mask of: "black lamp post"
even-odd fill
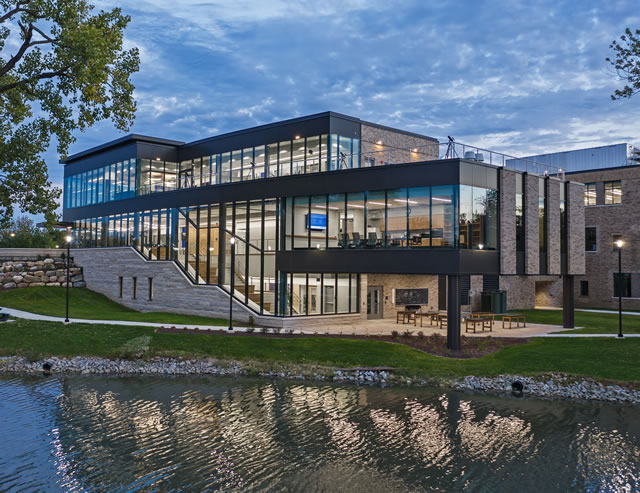
[[[618,337],[621,338],[623,337],[622,326],[622,273],[622,268],[621,255],[622,249],[624,242],[620,239],[616,240],[616,244],[618,251],[618,290],[619,312],[619,328]]]
[[[235,237],[232,236],[230,240],[231,250],[231,268],[230,291],[229,318],[229,325],[228,330],[231,331],[233,330],[232,312],[233,308],[234,279],[235,277]]]
[[[71,232],[71,228],[67,226],[67,234],[65,238],[66,242],[67,250],[67,255],[66,262],[67,266],[66,283],[66,311],[65,324],[69,324],[69,303],[70,285],[71,281],[70,276],[70,246],[72,239]]]

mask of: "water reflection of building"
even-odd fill
[[[637,440],[625,427],[632,410],[604,409],[599,405],[529,400],[510,400],[498,397],[391,389],[376,389],[214,379],[92,378],[63,378],[62,394],[57,401],[56,423],[50,446],[59,467],[60,484],[81,489],[125,489],[132,485],[163,490],[192,489],[253,490],[324,485],[349,485],[352,491],[432,489],[461,489],[474,486],[486,490],[533,481],[544,491],[567,490],[581,484],[625,491],[624,485],[638,486],[637,467],[640,451]]]

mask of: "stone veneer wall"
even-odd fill
[[[561,307],[563,302],[562,295],[562,278],[559,276],[530,276],[519,275],[515,276],[500,276],[500,289],[507,291],[507,310],[532,309],[536,306],[542,306]]]
[[[128,307],[141,311],[173,312],[223,318],[229,318],[229,295],[217,285],[195,285],[189,280],[173,261],[148,261],[131,247],[104,248],[75,249],[71,252],[77,264],[82,266],[87,287],[102,294]],[[262,316],[255,313],[234,299],[233,306],[233,320],[247,322],[252,315],[256,324],[274,327],[293,328],[320,328],[328,324],[347,324],[361,321],[361,314],[353,314],[301,317],[282,317]],[[149,278],[153,278],[153,295],[151,300],[149,294]],[[123,292],[121,298],[119,291],[119,277],[123,277]],[[137,294],[133,296],[133,277],[137,278]]]
[[[3,260],[0,266],[1,275],[0,282],[0,289],[3,290],[41,286],[46,286],[67,287],[67,282],[66,259],[62,257],[48,257],[40,260],[33,260],[26,258],[16,258],[12,260]],[[85,287],[82,269],[75,266],[72,258],[70,267],[71,287]]]
[[[553,274],[557,275],[561,274],[561,245],[560,222],[560,202],[561,188],[565,183],[554,178],[549,178],[547,182],[547,247],[546,251],[547,257],[547,274]]]
[[[377,165],[382,165],[381,161],[388,162],[390,157],[391,163],[418,162],[439,159],[439,147],[437,139],[404,133],[364,123],[361,126],[361,150],[363,157],[374,157]],[[415,148],[418,152],[412,152]],[[377,144],[380,140],[381,144]]]
[[[540,179],[537,175],[529,174],[525,174],[525,189],[524,193],[525,209],[525,274],[535,275],[540,273],[539,223],[539,183]]]
[[[500,240],[500,272],[503,274],[516,274],[516,178],[520,179],[520,175],[514,171],[506,169],[501,169],[500,172]]]
[[[569,182],[567,188],[567,196],[566,201],[568,205],[567,214],[567,247],[568,251],[567,256],[567,264],[568,274],[575,275],[581,275],[585,274],[585,229],[584,184],[573,182]],[[635,221],[635,217],[630,218],[624,218],[628,221]]]
[[[362,281],[363,276],[361,276],[361,284],[367,284],[364,288],[364,296],[360,295],[364,300],[362,312],[366,315],[366,286],[383,286],[383,312],[382,314],[384,319],[395,319],[397,310],[401,310],[401,307],[396,306],[394,298],[394,289],[405,289],[428,288],[428,299],[429,303],[427,307],[423,307],[423,311],[428,310],[438,310],[438,276],[434,275],[414,275],[392,274],[368,274],[366,277],[366,283]]]

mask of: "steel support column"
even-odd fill
[[[460,294],[459,275],[448,275],[447,278],[448,283],[447,288],[447,347],[452,350],[459,350],[461,346],[460,329]]]
[[[563,328],[575,328],[574,311],[575,306],[574,297],[574,275],[563,275]]]

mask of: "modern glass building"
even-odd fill
[[[171,302],[171,285],[163,289],[163,278],[174,274],[147,274],[158,265],[172,264],[191,286],[216,286],[220,305],[230,293],[245,313],[268,323],[291,318],[308,321],[317,316],[373,317],[393,314],[384,312],[390,296],[394,305],[398,289],[432,287],[426,303],[437,309],[446,305],[446,285],[465,284],[465,276],[563,274],[554,257],[563,258],[565,273],[571,270],[567,263],[567,183],[558,176],[523,172],[483,162],[479,154],[464,159],[454,155],[443,159],[436,139],[329,112],[248,129],[189,143],[132,135],[71,156],[65,160],[64,220],[73,222],[73,242],[77,256],[85,258],[86,270],[100,272],[95,288],[139,307],[142,297],[149,307],[166,291],[161,308],[183,311],[189,307]],[[138,274],[135,260],[121,261],[113,254],[124,249],[135,249],[146,274]],[[536,238],[533,247],[530,228],[526,216],[535,214]],[[506,255],[513,256],[513,273],[504,270]],[[140,296],[142,277],[148,277],[148,295]],[[188,288],[194,299],[210,292]],[[211,312],[222,312],[225,308],[211,301]],[[99,257],[110,259],[107,266],[100,267]],[[535,267],[529,257],[535,245]],[[129,278],[136,279],[131,293]]]

